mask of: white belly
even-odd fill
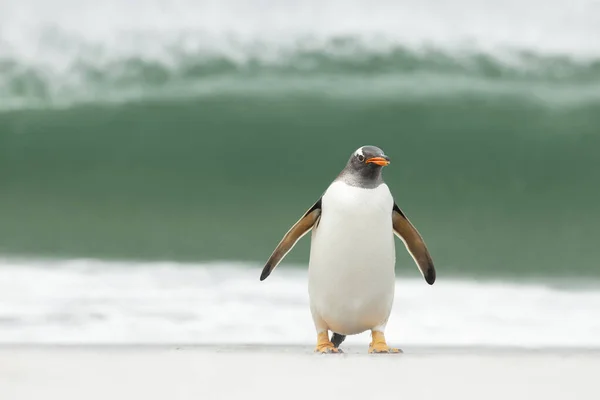
[[[312,232],[309,268],[309,295],[315,324],[319,318],[326,324],[328,329],[341,334],[356,334],[385,323],[390,313],[394,297],[395,277],[395,249],[392,222],[393,199],[387,186],[383,184],[375,189],[364,189],[347,185],[342,182],[334,182],[325,193],[322,200],[322,213],[318,226]]]

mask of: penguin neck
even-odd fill
[[[368,189],[374,189],[384,183],[382,177],[382,168],[366,168],[359,170],[351,169],[346,167],[337,178],[336,181],[341,181],[351,186],[353,186]]]

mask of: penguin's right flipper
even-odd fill
[[[261,273],[260,280],[262,281],[268,277],[281,261],[304,235],[309,232],[318,221],[321,214],[321,198],[289,229],[289,230],[277,246],[268,260]]]

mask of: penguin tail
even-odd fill
[[[331,340],[332,344],[337,348],[339,347],[341,343],[345,340],[346,336],[334,332],[332,335]]]

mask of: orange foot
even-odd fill
[[[402,353],[402,350],[396,348],[392,348],[387,345],[383,332],[376,331],[372,331],[372,341],[369,346],[369,354],[395,354]]]
[[[317,345],[315,349],[315,353],[328,354],[340,354],[344,352],[340,349],[335,347],[329,339],[328,332],[326,331],[318,334],[317,341]]]

